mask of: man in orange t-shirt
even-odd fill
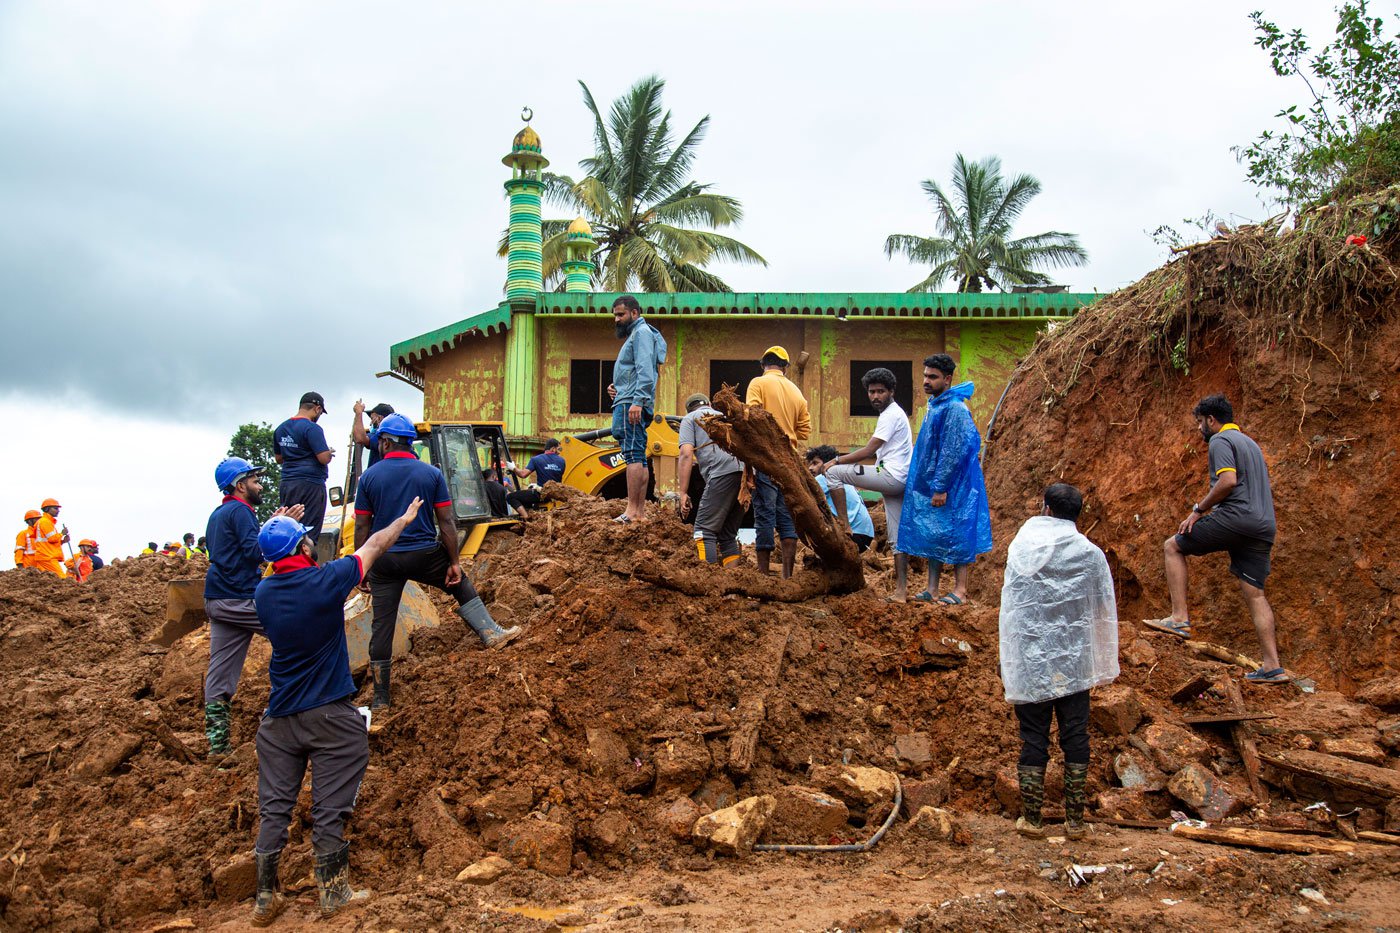
[[[51,498],[44,500],[41,506],[41,516],[34,528],[34,567],[64,578],[68,575],[64,563],[63,544],[69,540],[67,529],[58,525],[57,518],[61,507],[57,500]]]

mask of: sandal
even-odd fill
[[[935,602],[935,598],[929,590],[925,590],[912,597],[912,601],[927,603],[931,604],[931,603]]]
[[[965,600],[956,596],[955,594],[950,592],[944,595],[937,600],[938,603],[953,606],[964,604]]]
[[[1162,619],[1148,620],[1143,620],[1143,624],[1149,628],[1187,640],[1191,634],[1191,622],[1179,622],[1167,617]]]
[[[1260,669],[1246,674],[1244,678],[1247,682],[1261,684],[1280,684],[1287,683],[1292,679],[1282,667],[1269,670]]]
[[[611,520],[615,523],[624,524],[630,524],[633,520],[625,513]]]

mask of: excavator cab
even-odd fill
[[[446,479],[462,542],[461,551],[463,557],[474,557],[494,532],[505,530],[518,534],[523,530],[520,520],[513,517],[498,518],[493,515],[483,473],[487,469],[495,470],[499,479],[509,486],[514,477],[507,478],[505,464],[512,461],[503,424],[498,422],[471,423],[419,423],[419,434],[431,462],[441,469]]]

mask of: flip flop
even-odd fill
[[[1142,621],[1146,627],[1185,639],[1189,639],[1191,632],[1191,622],[1178,622],[1168,617],[1160,619]]]
[[[1261,669],[1253,672],[1247,673],[1244,678],[1247,682],[1261,684],[1280,684],[1287,683],[1292,679],[1283,668],[1277,668],[1270,670]]]
[[[623,514],[611,520],[615,523],[624,524],[628,524],[632,522],[631,518],[625,514]]]
[[[925,603],[931,603],[935,602],[935,597],[927,590],[925,590],[916,595],[911,598],[914,601]]]
[[[965,600],[958,597],[951,592],[944,595],[937,600],[939,603],[952,606],[964,604]]]
[[[896,604],[906,604],[909,598],[901,599],[896,599],[893,595],[882,598],[885,603]]]

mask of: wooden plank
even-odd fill
[[[1251,792],[1259,805],[1265,805],[1269,802],[1270,796],[1261,779],[1260,774],[1261,765],[1252,725],[1243,721],[1237,721],[1231,727],[1230,731],[1232,740],[1241,758]],[[1238,682],[1227,676],[1222,686],[1229,704],[1234,711],[1241,712],[1246,708]]]
[[[1400,835],[1371,831],[1358,831],[1357,834],[1358,839],[1371,842],[1400,846]]]
[[[1172,834],[1199,841],[1250,848],[1302,854],[1350,854],[1356,851],[1356,845],[1345,841],[1316,838],[1305,838],[1289,834],[1249,829],[1241,827],[1196,827],[1183,823],[1176,823],[1170,830]]]
[[[1400,772],[1314,751],[1290,749],[1273,754],[1260,754],[1260,761],[1279,769],[1321,781],[1325,783],[1387,799],[1400,798]]]
[[[1222,715],[1196,716],[1185,716],[1182,720],[1185,724],[1196,725],[1225,724],[1233,724],[1247,721],[1262,720],[1277,718],[1276,714],[1260,713],[1236,712]]]
[[[1182,703],[1195,698],[1205,691],[1212,684],[1214,677],[1212,673],[1202,672],[1196,675],[1173,691],[1170,698],[1175,703]]]
[[[1243,667],[1251,671],[1258,670],[1260,666],[1259,662],[1223,646],[1217,644],[1192,640],[1187,640],[1185,643],[1188,648],[1207,657]]]

